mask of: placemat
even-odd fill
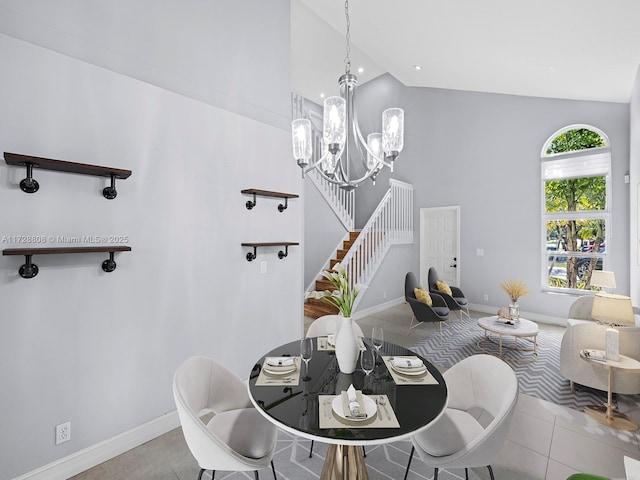
[[[390,404],[387,395],[368,396],[374,401],[378,398],[383,397],[386,403],[385,408],[379,404],[377,414],[370,419],[354,421],[340,418],[333,410],[331,405],[336,395],[318,395],[319,409],[319,425],[320,429],[340,428],[399,428],[399,424],[394,411]]]
[[[335,345],[330,345],[326,337],[317,337],[317,351],[335,351]],[[366,349],[366,346],[363,341],[362,337],[358,337],[358,341],[359,345],[361,351]]]
[[[273,386],[292,385],[296,386],[299,385],[300,377],[300,371],[301,357],[294,357],[295,365],[296,369],[292,372],[280,375],[276,375],[265,372],[264,368],[261,369],[255,384],[257,386]],[[267,360],[265,357],[265,365]]]
[[[401,375],[392,368],[393,356],[382,356],[383,359],[387,368],[396,384],[403,385],[426,385],[433,384],[437,386],[438,382],[429,371],[421,375]],[[400,358],[417,359],[417,356],[404,356]]]

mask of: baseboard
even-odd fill
[[[538,314],[530,312],[520,311],[520,316],[529,320],[536,321],[536,322],[566,327],[566,318],[564,318],[547,315]],[[492,315],[496,315],[500,307],[496,307],[487,305],[469,303],[468,308],[471,310]]]
[[[123,433],[62,458],[14,479],[15,480],[64,480],[102,463],[157,437],[179,426],[179,420],[176,410]]]

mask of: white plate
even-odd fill
[[[362,395],[364,405],[366,413],[366,417],[360,418],[347,418],[344,412],[343,407],[342,399],[341,395],[337,395],[332,402],[332,408],[335,413],[342,418],[352,421],[363,421],[371,418],[376,415],[377,411],[377,406],[374,400],[365,395]]]
[[[401,368],[397,367],[392,363],[394,362],[390,362],[390,365],[393,370],[398,373],[402,375],[407,375],[412,376],[417,375],[421,375],[427,372],[428,370],[424,364],[422,368]]]
[[[265,364],[262,368],[263,371],[271,375],[283,375],[295,372],[297,368],[295,364],[288,367],[272,367]]]

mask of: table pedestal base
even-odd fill
[[[320,478],[322,480],[368,480],[368,476],[362,452],[362,447],[358,446],[335,445],[331,444],[328,449],[322,472]]]
[[[623,414],[614,410],[609,406],[584,406],[584,412],[590,417],[602,424],[616,429],[632,431],[638,430],[639,426],[634,420]]]

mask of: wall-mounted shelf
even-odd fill
[[[102,269],[106,272],[113,272],[116,268],[116,263],[114,260],[114,252],[131,251],[131,247],[125,246],[112,245],[110,246],[73,247],[10,248],[2,250],[3,255],[25,255],[25,264],[20,267],[19,272],[20,276],[24,278],[34,278],[39,272],[38,266],[32,263],[32,255],[53,254],[93,253],[102,252],[106,252],[110,254],[110,258],[102,262]]]
[[[282,212],[287,209],[288,205],[288,198],[298,198],[300,195],[278,192],[256,189],[243,189],[240,193],[253,195],[253,201],[246,201],[245,207],[250,210],[257,205],[256,196],[275,197],[284,199],[284,204],[278,204],[278,211]]]
[[[257,257],[257,248],[264,247],[285,246],[285,251],[280,250],[278,253],[278,258],[282,259],[288,256],[288,246],[296,246],[300,244],[297,242],[275,242],[257,243],[243,243],[240,245],[247,247],[253,247],[253,253],[251,252],[247,253],[246,258],[249,262],[253,260]]]
[[[35,167],[46,170],[95,176],[110,177],[111,181],[111,185],[103,189],[103,196],[108,199],[113,199],[117,196],[117,192],[115,188],[115,179],[126,179],[132,174],[131,170],[127,170],[101,166],[37,157],[5,152],[4,159],[8,165],[17,166],[25,166],[27,171],[27,177],[20,182],[20,188],[27,193],[34,193],[38,191],[39,187],[38,183],[33,177],[33,168]]]

